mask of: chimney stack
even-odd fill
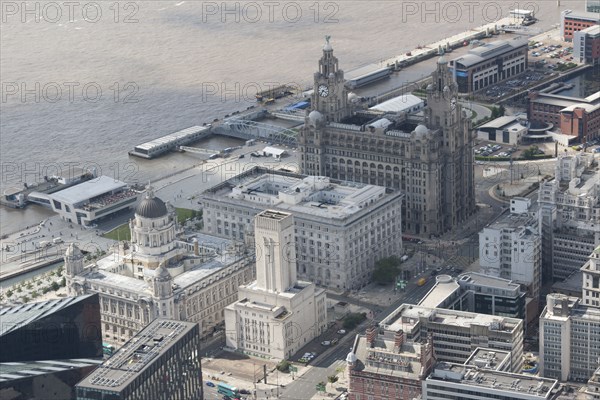
[[[366,337],[367,343],[369,347],[373,347],[374,346],[374,342],[377,335],[377,330],[376,326],[371,326],[367,328],[366,333]]]
[[[403,330],[398,330],[394,335],[394,347],[397,352],[399,352],[401,349],[404,343],[404,334]]]
[[[199,256],[199,247],[198,242],[196,238],[194,238],[193,241],[194,250],[194,254],[195,256]]]

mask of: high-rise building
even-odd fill
[[[475,349],[479,347],[510,352],[510,372],[520,372],[522,364],[523,346],[523,323],[521,319],[494,316],[454,310],[440,309],[404,304],[380,322],[379,326],[384,330],[394,332],[403,331],[407,341],[419,342],[425,340],[426,335],[433,334],[434,357],[439,361],[464,363]]]
[[[600,25],[595,25],[579,31],[578,31],[573,34],[573,57],[576,62],[594,65],[598,65],[600,61]]]
[[[116,353],[76,386],[77,400],[102,400],[167,399],[178,400],[203,399],[202,376],[200,350],[200,334],[198,324],[189,322],[169,320],[160,318],[153,321],[130,340]]]
[[[327,321],[324,289],[317,289],[314,283],[300,281],[296,280],[296,264],[294,230],[294,223],[292,214],[271,210],[267,210],[255,216],[256,274],[256,281],[240,286],[238,290],[239,300],[225,308],[226,340],[227,347],[236,351],[267,358],[280,359],[288,358],[310,341],[325,331]]]
[[[548,294],[547,299],[547,305],[540,316],[539,329],[540,338],[539,342],[540,350],[539,356],[540,364],[540,372],[541,376],[562,380],[588,380],[600,364],[600,308],[581,304],[580,299],[576,297],[570,297],[560,294]]]
[[[538,195],[539,211],[542,230],[542,276],[544,280],[559,280],[564,279],[581,268],[589,256],[600,243],[600,171],[597,163],[593,162],[594,158],[592,154],[579,154],[577,155],[559,157],[556,167],[555,178],[541,183]]]
[[[301,156],[301,169],[304,174],[327,177],[400,189],[404,193],[402,221],[404,232],[422,235],[438,235],[459,226],[475,209],[473,158],[473,137],[470,120],[458,102],[456,86],[444,55],[439,58],[436,69],[432,74],[432,82],[427,89],[427,106],[424,110],[424,119],[404,113],[389,113],[354,109],[344,86],[343,72],[339,66],[328,38],[324,47],[318,70],[314,75],[314,91],[312,95],[312,109],[306,116],[304,126],[300,129],[298,140]]]
[[[128,340],[149,323],[159,317],[199,323],[202,336],[209,335],[224,322],[224,307],[236,300],[238,286],[254,279],[254,265],[253,254],[242,245],[229,240],[202,234],[196,234],[185,238],[181,236],[174,209],[153,195],[151,188],[136,210],[134,219],[130,221],[131,243],[122,242],[111,254],[86,265],[82,252],[74,244],[70,245],[65,254],[65,264],[67,288],[70,294],[99,293],[103,341],[118,345]]]
[[[336,289],[358,289],[370,281],[375,262],[384,257],[402,254],[401,223],[401,194],[399,190],[358,183],[340,181],[325,177],[315,177],[256,167],[207,190],[201,197],[205,233],[235,240],[251,240],[254,216],[268,208],[294,214],[297,274],[300,279]]]
[[[587,385],[584,389],[585,400],[600,400],[600,366],[588,381]]]
[[[510,212],[503,215],[479,233],[479,261],[482,273],[510,280],[527,287],[528,296],[537,300],[540,294],[542,267],[542,241],[539,226],[539,218],[537,212],[537,203],[532,207],[530,198],[511,198]]]

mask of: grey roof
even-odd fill
[[[115,190],[126,187],[126,183],[119,181],[107,176],[102,176],[76,185],[49,195],[50,198],[69,204],[77,204],[90,199]]]
[[[527,40],[523,38],[518,37],[511,40],[503,40],[487,43],[479,47],[472,49],[464,56],[454,59],[454,64],[459,63],[466,67],[470,67],[502,54],[520,47],[527,45]]]
[[[164,319],[155,319],[126,343],[97,369],[76,385],[79,387],[90,388],[112,392],[121,392],[155,362],[185,335],[192,330],[197,328],[197,323]]]
[[[160,199],[156,197],[146,197],[137,207],[135,213],[140,216],[146,218],[159,218],[167,215],[168,211],[166,206],[164,202]]]
[[[29,303],[12,307],[6,307],[0,308],[0,321],[3,321],[0,325],[0,337],[1,337],[23,326],[39,320],[45,317],[74,304],[87,299],[96,294],[91,294],[75,297],[70,297],[34,303]]]
[[[517,120],[517,116],[502,116],[500,117],[495,119],[479,127],[479,129],[487,128],[491,128],[500,129],[504,127],[509,124],[511,124],[515,121]]]

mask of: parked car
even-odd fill
[[[206,385],[210,387],[215,387],[215,384],[213,382],[208,381],[207,380]]]
[[[346,330],[342,329],[341,329],[337,331],[337,333],[342,335],[346,334]]]
[[[332,345],[331,344],[331,342],[329,341],[325,341],[321,342],[321,345],[326,346]]]

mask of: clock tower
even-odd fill
[[[459,147],[463,145],[466,138],[461,138],[465,131],[470,129],[464,125],[468,124],[468,118],[464,117],[461,107],[458,103],[458,86],[454,81],[451,73],[448,68],[447,61],[442,53],[437,62],[436,69],[432,74],[432,82],[427,88],[427,107],[426,112],[427,126],[433,129],[442,129],[444,135],[445,149],[448,151],[454,151]]]
[[[339,122],[351,114],[348,105],[348,94],[344,84],[345,83],[343,71],[339,69],[338,60],[333,54],[333,49],[330,43],[330,36],[326,36],[326,42],[323,48],[323,54],[319,62],[319,69],[314,75],[314,90],[311,100],[311,108],[321,113],[327,122]]]

